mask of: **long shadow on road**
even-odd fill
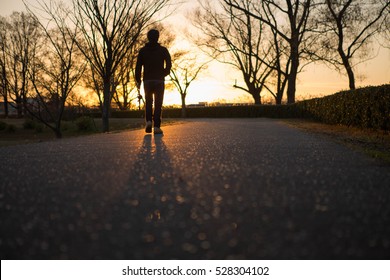
[[[128,236],[118,237],[121,240],[125,242],[124,246],[118,248],[119,252],[126,248],[123,253],[125,258],[134,258],[138,259],[149,258],[171,258],[177,255],[177,233],[183,231],[183,223],[186,219],[189,211],[189,205],[183,204],[183,197],[182,193],[185,188],[184,183],[175,169],[162,135],[145,135],[134,164],[129,173],[129,179],[127,191],[121,202],[121,215],[117,215],[114,219],[119,223],[125,223],[128,230]]]
[[[146,135],[130,173],[127,193],[121,203],[121,214],[114,216],[114,223],[125,223],[129,236],[117,236],[124,246],[116,248],[125,258],[148,259],[159,259],[172,258],[191,259],[195,257],[202,258],[209,258],[213,256],[207,234],[202,229],[202,224],[196,221],[196,200],[189,191],[189,184],[181,176],[179,168],[175,167],[163,136]],[[208,199],[203,199],[202,204]],[[214,233],[209,231],[209,235]]]

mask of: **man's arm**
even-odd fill
[[[170,74],[171,68],[172,66],[171,57],[168,50],[166,48],[165,59],[165,76],[168,76]]]
[[[136,65],[135,72],[135,76],[136,84],[137,88],[140,88],[141,82],[141,76],[143,61],[142,57],[142,53],[140,50],[140,53],[138,55]]]

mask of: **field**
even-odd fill
[[[372,129],[367,129],[345,126],[347,125],[331,125],[308,120],[296,119],[288,119],[283,121],[287,123],[287,124],[306,131],[310,133],[316,133],[328,138],[341,144],[346,145],[353,149],[360,151],[374,158],[380,159],[385,163],[390,164],[390,135],[387,131]]]
[[[0,146],[6,146],[18,144],[23,144],[46,141],[52,141],[56,139],[52,130],[42,125],[38,124],[30,125],[27,129],[25,126],[25,119],[14,119],[10,118],[8,119],[0,119],[0,121],[7,124],[7,128],[0,130]],[[101,119],[94,118],[96,119],[89,119],[87,123],[84,124],[84,127],[80,127],[76,121],[72,122],[63,122],[62,127],[63,137],[74,137],[98,133],[102,130],[102,123]],[[144,120],[140,118],[132,118],[130,119],[110,119],[110,125],[111,133],[114,133],[118,131],[126,130],[141,129],[144,125]]]

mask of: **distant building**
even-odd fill
[[[200,102],[197,104],[190,104],[185,107],[189,108],[193,108],[202,107],[206,107],[208,106],[208,102]]]

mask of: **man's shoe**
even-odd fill
[[[151,121],[147,121],[146,123],[145,132],[147,133],[151,133],[152,131],[152,122]]]
[[[161,128],[157,127],[154,127],[154,134],[163,134],[163,130],[162,132]]]

